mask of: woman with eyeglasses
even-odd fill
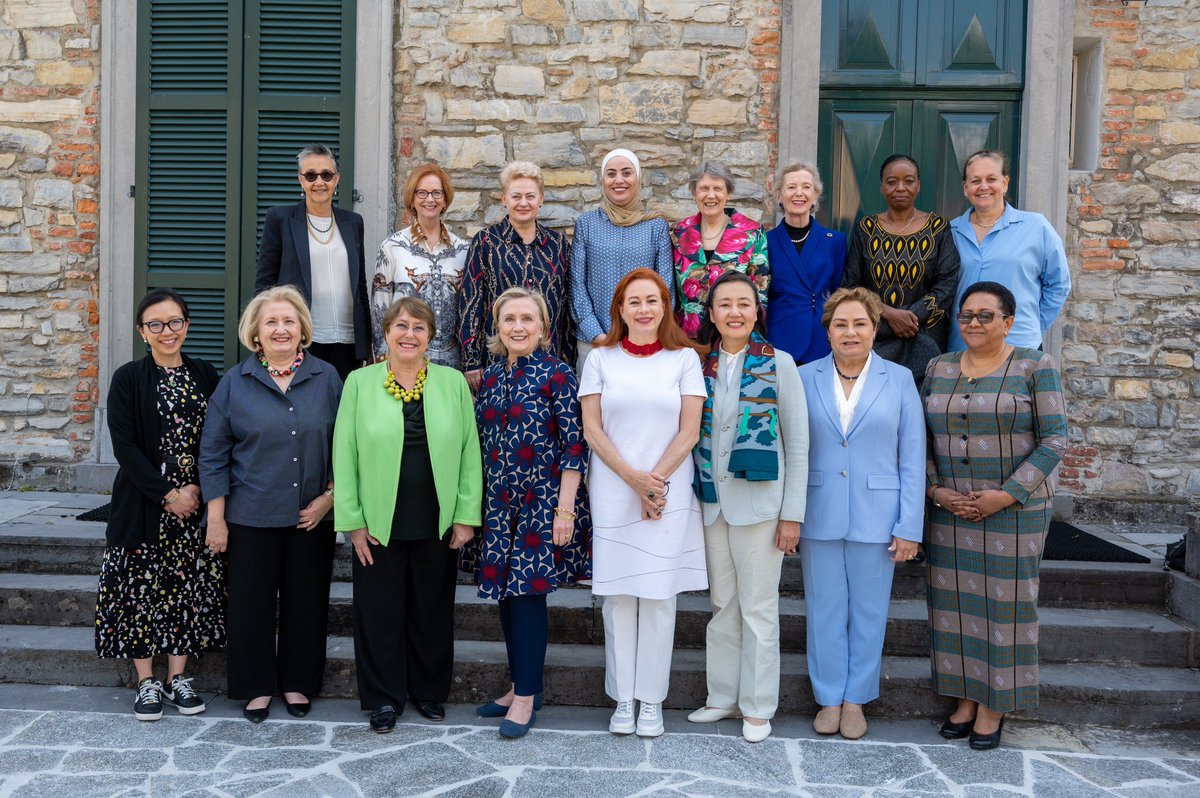
[[[926,494],[930,501],[928,552],[928,595],[934,689],[940,694],[958,698],[957,708],[939,729],[947,740],[968,737],[971,749],[984,750],[998,747],[1006,713],[1037,706],[1039,700],[1037,600],[1040,562],[1054,502],[1051,474],[1067,449],[1067,420],[1059,372],[1049,354],[1007,342],[1019,308],[1013,292],[996,282],[979,282],[964,288],[957,318],[958,332],[967,349],[938,356],[928,364],[922,392],[928,433]]]
[[[410,173],[402,192],[404,204],[412,223],[389,236],[381,245],[376,261],[370,292],[373,352],[376,360],[383,360],[387,355],[383,318],[395,300],[405,296],[416,296],[424,300],[433,310],[436,320],[437,338],[429,343],[427,354],[432,363],[460,369],[461,357],[457,336],[458,326],[458,296],[469,243],[453,234],[444,223],[444,216],[454,197],[454,189],[447,173],[434,163],[427,163],[419,166]]]
[[[255,278],[255,294],[275,286],[292,285],[299,289],[311,311],[314,337],[308,351],[334,367],[343,382],[349,372],[371,357],[371,316],[365,267],[364,220],[358,213],[333,206],[340,178],[336,153],[324,144],[310,144],[297,153],[298,179],[303,198],[299,203],[272,207],[266,213]]]
[[[202,501],[197,462],[200,438],[209,398],[219,382],[213,365],[181,353],[190,322],[187,302],[172,288],[158,288],[149,292],[136,309],[136,329],[150,349],[146,357],[127,363],[114,373],[108,397],[108,427],[119,469],[115,478],[96,608],[95,643],[99,657],[133,659],[138,681],[133,713],[139,721],[159,720],[164,701],[186,716],[203,712],[206,707],[185,673],[189,656],[225,644],[225,571],[218,556],[207,549],[200,525]],[[153,677],[153,657],[167,656],[167,685]]]
[[[1059,314],[1070,292],[1070,272],[1062,239],[1047,219],[1039,213],[1015,209],[1004,200],[1009,184],[1008,158],[1002,153],[994,150],[980,150],[967,158],[963,168],[963,193],[972,207],[949,223],[962,267],[955,304],[961,304],[965,288],[980,281],[994,281],[1010,287],[1017,303],[1008,344],[1035,349],[1041,348],[1045,334]],[[947,351],[959,351],[967,346],[958,325],[951,324]]]

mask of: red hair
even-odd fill
[[[609,331],[598,345],[604,347],[618,346],[622,338],[628,335],[628,328],[621,316],[620,312],[628,287],[636,280],[648,280],[654,283],[658,290],[664,314],[657,329],[657,338],[667,350],[689,349],[699,351],[697,345],[685,335],[675,320],[670,294],[664,281],[655,271],[647,268],[638,268],[625,275],[618,284],[614,292],[611,304],[611,323]]]

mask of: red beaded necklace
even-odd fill
[[[646,356],[651,355],[663,350],[663,345],[660,341],[656,341],[650,344],[644,345],[633,344],[628,337],[623,337],[620,342],[623,349],[634,355]]]

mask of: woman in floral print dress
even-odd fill
[[[100,658],[133,658],[138,680],[134,711],[138,720],[159,720],[164,699],[184,715],[202,712],[206,706],[185,675],[188,656],[225,643],[225,573],[219,557],[204,546],[197,455],[207,402],[219,379],[213,365],[181,354],[189,322],[187,302],[171,288],[152,290],[138,308],[136,329],[151,350],[145,358],[124,365],[114,373],[108,401],[108,425],[119,469],[114,484],[96,607],[95,646]],[[153,657],[159,653],[168,657],[167,685],[153,677]]]
[[[724,163],[702,162],[692,175],[689,185],[700,212],[678,222],[672,229],[678,302],[677,320],[687,336],[695,341],[704,317],[704,306],[711,284],[726,271],[735,269],[748,275],[756,285],[761,305],[766,310],[770,275],[765,231],[760,224],[726,206],[734,187],[733,175]]]
[[[587,454],[584,442],[575,376],[568,366],[548,352],[547,306],[540,294],[520,287],[507,289],[493,304],[494,328],[498,333],[489,340],[489,350],[504,359],[485,369],[476,407],[485,471],[484,525],[480,533],[464,551],[462,569],[474,572],[481,598],[498,600],[513,686],[506,695],[477,709],[482,717],[506,717],[499,728],[501,736],[522,737],[534,722],[540,705],[548,623],[546,596],[560,584],[590,578],[591,528],[582,481]]]

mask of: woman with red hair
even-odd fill
[[[587,475],[593,526],[593,594],[605,596],[603,608],[606,655],[606,693],[618,703],[609,727],[612,733],[655,737],[663,733],[662,703],[667,693],[670,676],[677,593],[708,588],[700,506],[691,489],[694,468],[690,452],[698,440],[701,412],[706,394],[698,353],[675,321],[666,284],[655,272],[641,267],[622,278],[612,298],[610,331],[584,362],[579,389],[585,437],[592,453]],[[635,716],[634,701],[640,702],[640,710]]]

